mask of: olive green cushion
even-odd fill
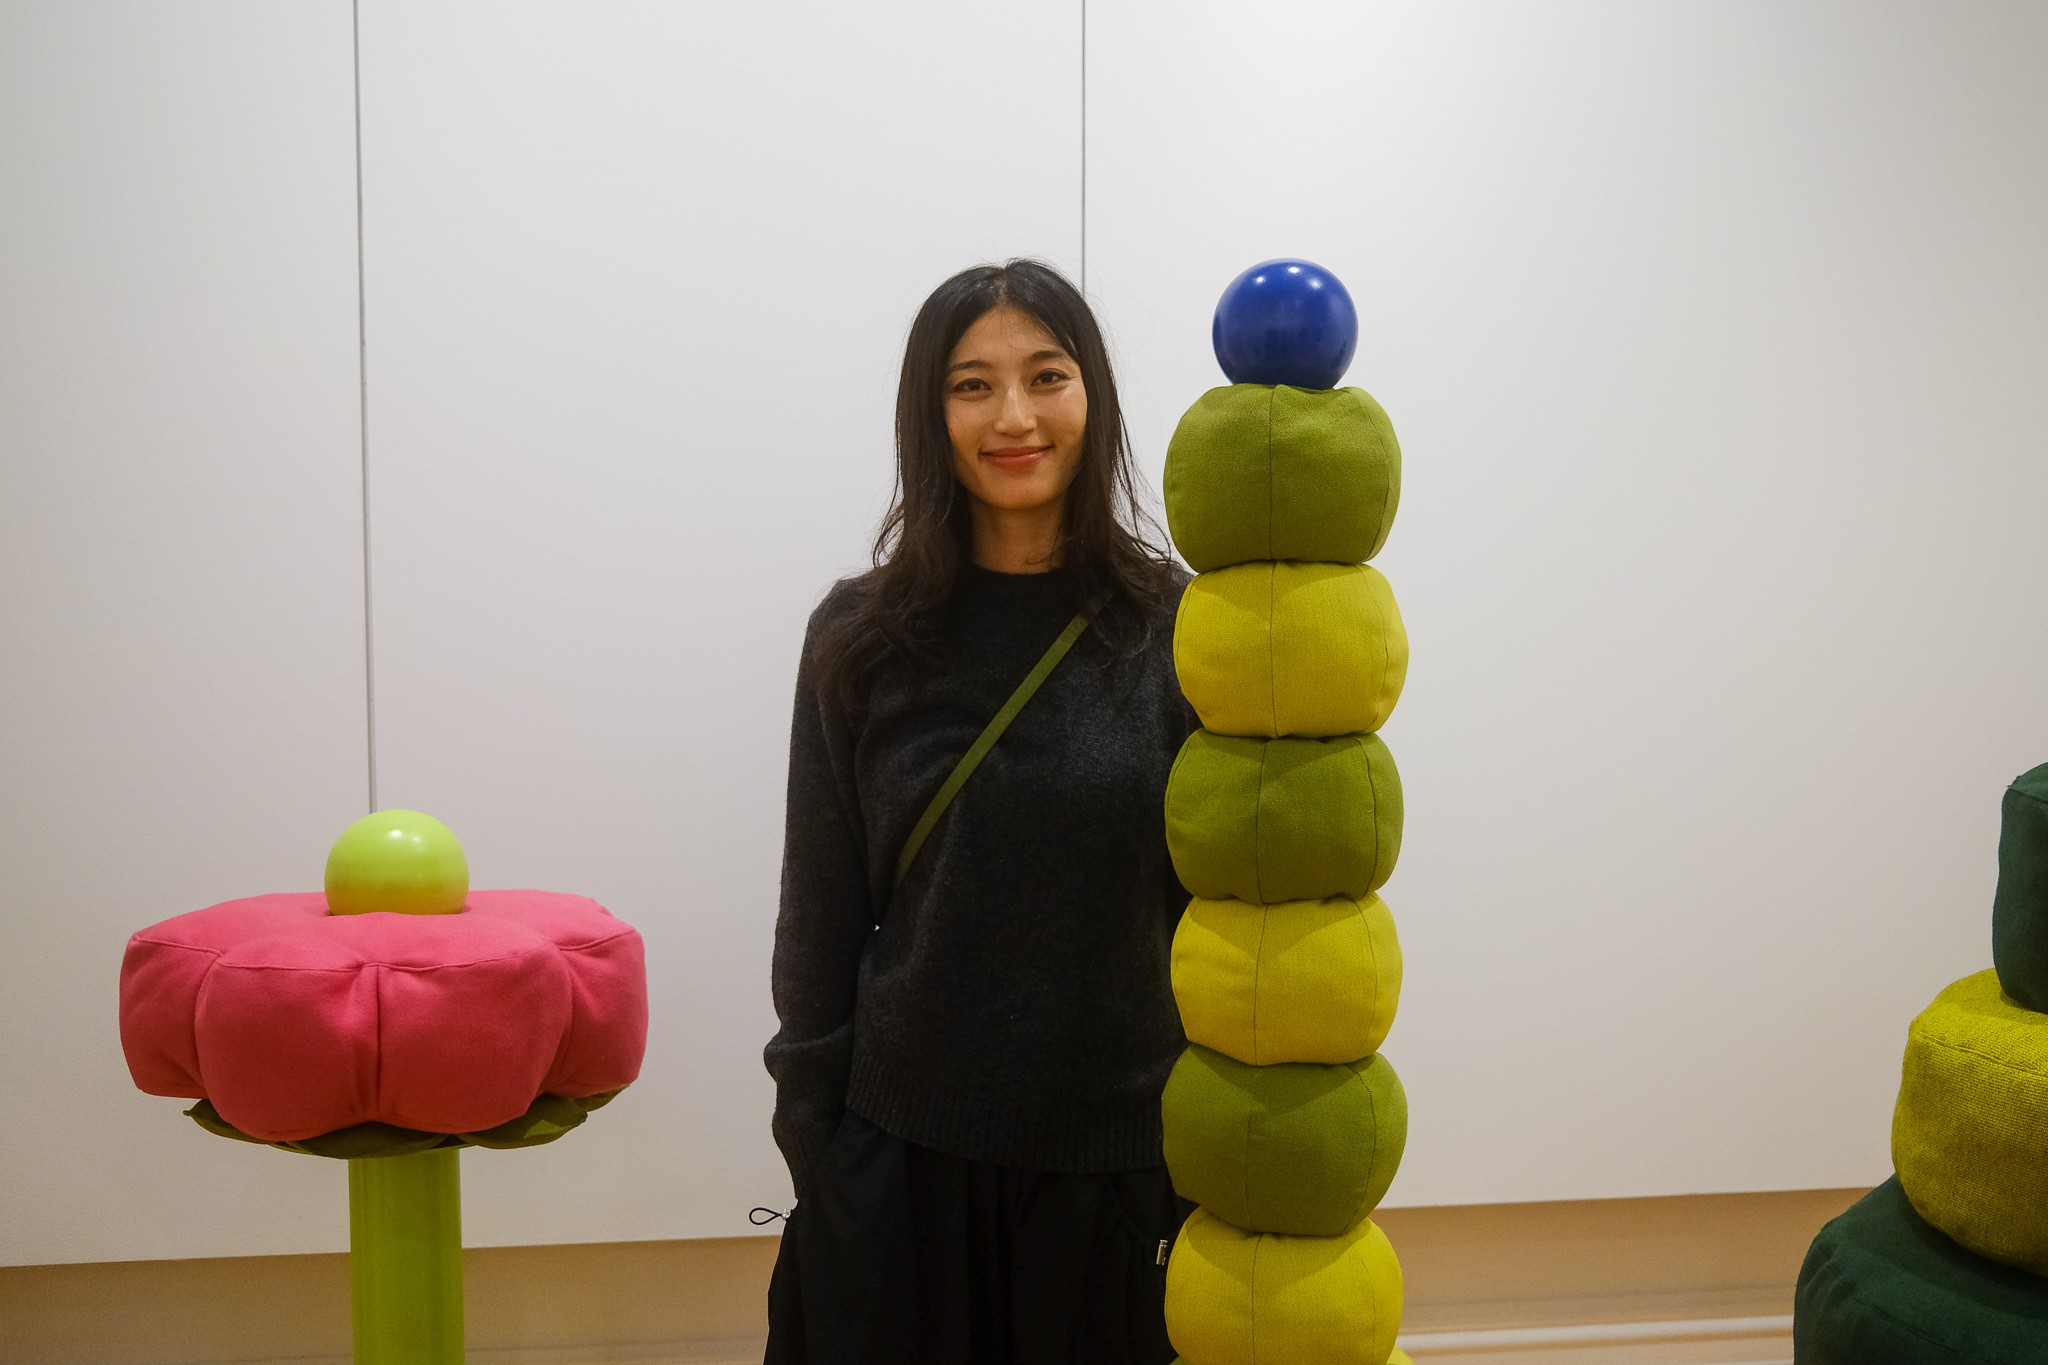
[[[1391,712],[1405,679],[1409,649],[1399,613],[1385,578],[1369,566],[1260,561],[1199,574],[1188,584],[1179,606],[1174,643],[1176,669],[1184,694],[1207,729],[1220,734],[1265,737],[1297,736],[1328,737],[1377,730]]]
[[[1398,857],[1403,819],[1402,789],[1394,761],[1379,737],[1365,733],[1328,739],[1224,737],[1201,729],[1187,739],[1174,763],[1165,797],[1165,833],[1179,880],[1195,896],[1265,902],[1368,895],[1389,880]]]
[[[2025,773],[2011,784],[2003,797],[1998,882],[1993,911],[1993,961],[2005,993],[2018,1003],[2035,1011],[2048,1011],[2048,764]]]
[[[1170,1341],[1190,1365],[1383,1365],[1390,1360],[1400,1323],[1403,1287],[1400,1266],[1384,1233],[1368,1218],[1338,1237],[1297,1237],[1247,1232],[1200,1208],[1186,1222],[1173,1248],[1167,1272],[1165,1315]]]
[[[1287,386],[1235,385],[1210,390],[1185,412],[1169,444],[1162,484],[1169,527],[1182,556],[1197,572],[1258,560],[1290,560],[1356,563],[1371,559],[1383,545],[1394,518],[1400,491],[1400,450],[1386,413],[1361,389],[1307,390]]]
[[[1975,1253],[2048,1276],[2048,1015],[2023,1009],[2002,994],[1996,972],[1988,969],[1948,986],[1910,1026],[1892,1135],[1893,1157],[1901,1184],[1921,1216]]]
[[[1355,1061],[1379,1050],[1397,1009],[1403,962],[1391,913],[1376,894],[1360,899],[1340,897],[1263,905],[1236,900],[1193,899],[1180,921],[1171,948],[1172,985],[1188,1040],[1254,1066],[1296,1062],[1339,1063]]]
[[[1378,1054],[1349,1064],[1300,1063],[1252,1066],[1196,1044],[1182,1054],[1167,1081],[1162,1101],[1165,1158],[1177,1192],[1243,1230],[1329,1237],[1344,1232],[1378,1205],[1398,1169],[1407,1133],[1407,1106],[1402,1087],[1390,1064]]]
[[[1794,1345],[1798,1365],[2039,1365],[2048,1359],[2048,1281],[1978,1258],[1920,1219],[1893,1178],[1824,1227],[1811,1246],[1799,1276],[1795,1300]]]

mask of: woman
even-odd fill
[[[773,987],[781,1027],[765,1053],[778,1090],[773,1127],[798,1191],[770,1290],[770,1364],[977,1365],[1000,1362],[1166,1365],[1173,1357],[1161,1320],[1166,1251],[1184,1213],[1161,1163],[1158,1097],[1183,1040],[1168,978],[1169,938],[1186,901],[1164,847],[1162,800],[1170,764],[1194,724],[1169,658],[1172,615],[1186,575],[1147,540],[1102,333],[1077,290],[1049,266],[1024,259],[965,271],[942,284],[919,311],[907,343],[897,401],[898,493],[880,528],[873,571],[835,585],[811,618],[798,678]],[[897,858],[935,791],[1075,614],[1095,604],[1088,627],[960,789],[896,884]]]

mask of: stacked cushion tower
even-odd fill
[[[1362,389],[1241,382],[1207,392],[1183,417],[1169,447],[1164,485],[1170,530],[1195,576],[1180,605],[1174,644],[1179,681],[1202,724],[1177,757],[1166,796],[1167,835],[1178,876],[1193,896],[1172,943],[1172,981],[1189,1044],[1163,1094],[1166,1158],[1178,1192],[1200,1206],[1184,1225],[1169,1261],[1166,1322],[1185,1365],[1382,1365],[1396,1359],[1402,1275],[1391,1245],[1369,1217],[1392,1181],[1406,1138],[1406,1104],[1399,1078],[1379,1050],[1394,1015],[1402,971],[1393,922],[1378,893],[1394,868],[1402,827],[1401,789],[1392,758],[1377,734],[1403,688],[1408,642],[1387,581],[1367,563],[1384,544],[1398,501],[1401,455],[1385,413]],[[1226,310],[1218,309],[1218,353],[1235,379],[1225,348]]]
[[[1942,991],[1910,1026],[1892,1135],[1895,1176],[1820,1232],[1802,1268],[1796,1301],[1795,1346],[1800,1365],[1945,1365],[1964,1362],[2029,1365],[2048,1362],[2048,764],[2022,775],[2005,792],[1993,923],[1993,968],[1964,978]]]

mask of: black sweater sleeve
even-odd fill
[[[854,1004],[861,954],[876,922],[869,889],[866,848],[853,771],[853,733],[845,716],[819,696],[811,660],[824,606],[811,619],[798,674],[792,729],[780,900],[773,948],[772,991],[780,1027],[765,1049],[764,1060],[777,1085],[772,1129],[801,1200],[809,1184],[811,1171],[838,1124],[844,1108],[852,1050]]]

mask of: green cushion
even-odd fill
[[[1209,390],[1184,414],[1169,444],[1162,486],[1170,531],[1185,560],[1198,572],[1262,559],[1357,563],[1371,559],[1382,546],[1395,515],[1400,489],[1400,450],[1387,416],[1373,397],[1356,388],[1314,391],[1284,386],[1236,385]]]
[[[1316,899],[1340,895],[1361,898],[1382,886],[1392,874],[1399,852],[1403,815],[1402,791],[1396,767],[1382,740],[1370,733],[1326,739],[1266,739],[1219,735],[1203,730],[1190,735],[1175,762],[1164,799],[1167,841],[1179,879],[1193,896],[1263,902]]]
[[[1253,1067],[1294,1062],[1346,1063],[1377,1052],[1391,1025],[1400,994],[1402,960],[1392,916],[1377,895],[1260,904],[1195,897],[1182,917],[1171,945],[1172,984],[1186,1037]]]
[[[1948,986],[1910,1026],[1893,1126],[1893,1160],[1903,1187],[1922,1217],[1977,1254],[2048,1276],[2048,1015],[2023,1009],[2002,994],[1996,971],[1986,970]]]
[[[1392,1067],[1378,1054],[1349,1064],[1286,1064],[1251,1066],[1196,1044],[1184,1051],[1167,1081],[1162,1102],[1165,1158],[1178,1193],[1245,1231],[1332,1238],[1352,1227],[1378,1204],[1394,1177],[1406,1142],[1406,1098]]]
[[[1795,1302],[1794,1347],[1798,1365],[2039,1365],[2048,1358],[2048,1281],[1978,1258],[1920,1219],[1893,1178],[1824,1227],[1811,1246],[1800,1273]]]
[[[1164,1316],[1171,1343],[1191,1365],[1384,1365],[1391,1360],[1402,1311],[1403,1283],[1400,1265],[1385,1234],[1368,1218],[1336,1237],[1297,1237],[1246,1232],[1201,1208],[1184,1225],[1168,1263]]]
[[[2048,764],[2025,773],[2011,784],[2003,798],[1998,882],[1993,911],[1993,961],[2005,993],[2018,1003],[2035,1011],[2048,1011]]]
[[[1263,561],[1200,573],[1187,585],[1178,610],[1174,640],[1175,668],[1184,693],[1206,729],[1226,735],[1327,737],[1376,731],[1391,712],[1405,680],[1409,649],[1398,609],[1385,578],[1369,566]]]

